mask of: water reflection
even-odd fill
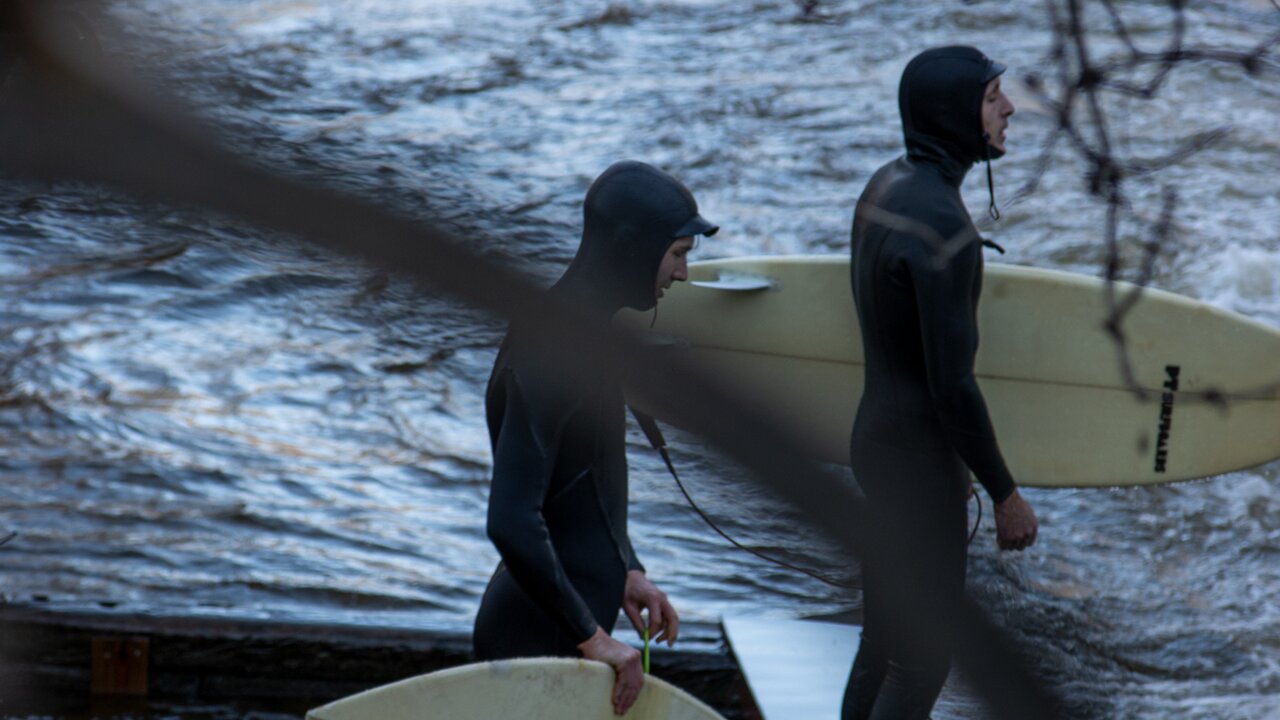
[[[6,185],[0,193],[0,287],[0,421],[9,440],[0,458],[0,518],[22,534],[0,552],[6,598],[61,607],[112,606],[168,612],[467,627],[495,557],[482,531],[489,457],[479,398],[503,324],[367,268],[194,210],[156,208],[81,186]],[[754,7],[711,0],[647,5],[490,2],[187,3],[149,0],[109,7],[129,35],[148,39],[129,52],[228,128],[228,142],[255,161],[364,195],[409,214],[448,207],[452,224],[484,250],[552,277],[576,247],[578,203],[590,178],[618,157],[642,157],[682,176],[726,228],[698,251],[705,257],[768,252],[844,252],[855,197],[869,173],[899,150],[894,90],[901,65],[924,44],[970,41],[1017,68],[1036,67],[1048,40],[1039,4],[823,3],[821,23],[804,18],[793,2]],[[970,584],[1044,656],[1037,660],[1082,717],[1266,717],[1280,680],[1276,499],[1280,473],[1274,465],[1196,484],[1120,491],[1028,491],[1045,527],[1038,550],[1016,558],[997,555],[990,526],[975,543]],[[1177,239],[1155,282],[1280,326],[1274,173],[1277,84],[1209,64],[1190,67],[1154,102],[1127,104],[1113,117],[1129,152],[1155,151],[1174,137],[1232,122],[1232,134],[1212,150],[1160,176],[1183,189]],[[856,608],[856,598],[727,549],[685,506],[637,431],[630,436],[637,551],[690,618],[721,614],[826,614]],[[1103,210],[1085,196],[1079,165],[1063,147],[1037,193],[1010,204],[995,234],[1014,262],[1096,273]],[[841,573],[812,535],[767,496],[744,490],[735,472],[695,438],[674,434],[678,463],[702,505],[742,540]],[[1209,5],[1191,10],[1197,41],[1246,47],[1277,26],[1265,7]],[[1032,176],[1035,150],[1053,119],[1022,102],[996,188],[1006,198]],[[1123,10],[1146,21],[1141,41],[1159,40],[1168,10],[1154,1]],[[973,178],[964,191],[981,208],[985,189]],[[1155,185],[1134,201],[1149,208],[1159,199]]]

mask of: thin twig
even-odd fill
[[[1124,324],[1156,270],[1156,263],[1171,242],[1179,195],[1174,187],[1163,188],[1160,215],[1154,222],[1144,220],[1128,199],[1128,186],[1139,178],[1154,178],[1161,170],[1183,162],[1230,134],[1229,126],[1200,132],[1176,142],[1173,150],[1151,159],[1122,158],[1117,152],[1104,101],[1106,93],[1145,99],[1154,98],[1178,68],[1204,61],[1235,64],[1251,75],[1280,68],[1274,53],[1280,42],[1280,33],[1272,33],[1247,51],[1187,46],[1187,11],[1183,0],[1169,0],[1170,26],[1168,39],[1161,51],[1142,51],[1113,0],[1099,0],[1108,17],[1111,34],[1120,40],[1124,50],[1113,57],[1094,60],[1085,23],[1086,0],[1046,0],[1046,11],[1054,37],[1042,64],[1051,68],[1059,89],[1055,99],[1039,75],[1028,75],[1027,86],[1058,120],[1042,145],[1031,175],[1018,193],[1032,193],[1051,166],[1052,155],[1060,140],[1066,137],[1069,149],[1085,161],[1089,192],[1106,206],[1103,231],[1106,316],[1103,325],[1115,344],[1119,369],[1126,385],[1140,397],[1147,393],[1135,375]],[[1147,228],[1148,239],[1140,247],[1141,255],[1133,285],[1122,291],[1117,288],[1125,269],[1120,229],[1130,223]],[[1279,383],[1243,392],[1247,396],[1274,396]],[[1156,69],[1144,82],[1135,82],[1127,78],[1150,66]],[[1215,401],[1229,394],[1213,388],[1205,393]]]

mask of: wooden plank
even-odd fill
[[[741,669],[757,705],[766,720],[808,720],[839,717],[846,682],[860,638],[860,626],[815,621],[760,618],[725,618],[722,623],[731,651]]]
[[[91,641],[91,693],[102,694],[147,695],[148,691],[148,676],[150,640],[145,637],[93,637]]]

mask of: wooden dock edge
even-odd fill
[[[241,709],[258,709],[301,714],[306,710],[379,685],[472,661],[470,633],[445,629],[390,628],[209,617],[170,617],[119,611],[63,611],[27,605],[0,605],[0,716],[100,713],[104,711],[142,713],[155,701],[204,705],[232,704]],[[750,693],[717,623],[684,623],[677,649],[655,648],[651,656],[652,673],[688,691],[732,720],[759,718]]]

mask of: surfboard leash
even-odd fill
[[[970,495],[976,500],[978,512],[974,524],[967,541],[967,545],[971,545],[978,531],[983,515],[983,503],[976,487],[971,482],[970,487]]]
[[[839,582],[814,571],[765,554],[738,541],[717,525],[714,520],[703,511],[694,500],[679,477],[669,454],[663,434],[655,419],[631,407],[632,413],[651,445],[660,455],[680,491],[692,509],[710,528],[735,547],[770,563],[801,573],[826,584],[843,589],[854,589],[855,586]]]

